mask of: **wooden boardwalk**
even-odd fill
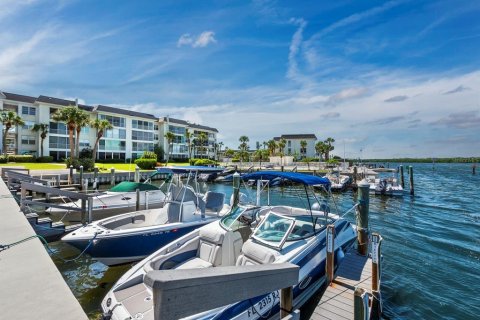
[[[314,320],[343,320],[348,319],[350,320],[354,318],[354,310],[353,303],[355,287],[359,286],[371,292],[372,287],[372,261],[370,258],[358,255],[356,250],[353,248],[347,252],[343,261],[338,269],[335,279],[332,284],[327,288],[315,310],[311,317]]]

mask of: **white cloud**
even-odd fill
[[[217,41],[215,38],[215,33],[212,31],[205,31],[196,37],[188,33],[181,35],[177,42],[177,47],[188,46],[190,46],[194,48],[199,48],[208,46],[210,44],[216,43]]]
[[[293,24],[298,26],[298,28],[294,34],[292,38],[291,43],[289,49],[288,64],[287,77],[294,80],[298,78],[299,74],[298,65],[296,60],[303,37],[303,31],[308,23],[301,18],[297,19],[293,18],[289,20]]]

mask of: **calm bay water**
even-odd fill
[[[407,194],[402,198],[371,196],[370,203],[370,229],[381,234],[384,239],[383,245],[384,265],[382,280],[382,287],[385,317],[392,319],[478,319],[480,315],[480,234],[480,175],[472,176],[470,164],[422,164],[413,164],[415,179],[415,196],[411,197]],[[53,256],[54,261],[80,303],[92,319],[98,318],[100,301],[114,283],[131,265],[119,266],[110,268],[85,256],[74,262],[65,263]],[[354,204],[356,195],[350,192],[334,196],[341,211],[346,211]],[[72,258],[79,252],[57,241],[51,247],[64,258]],[[302,202],[288,193],[278,194],[272,199],[272,203],[281,200],[300,206]],[[221,190],[231,194],[231,185],[215,184],[208,187],[212,190]],[[408,174],[405,177],[408,190]],[[354,220],[351,214],[348,219]]]

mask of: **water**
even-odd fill
[[[480,234],[480,194],[478,190],[480,175],[472,176],[470,164],[435,164],[434,170],[432,164],[413,164],[415,179],[415,197],[406,196],[402,198],[372,196],[370,202],[370,229],[379,232],[384,239],[382,247],[384,258],[382,285],[385,317],[392,319],[478,319],[480,312]],[[85,256],[75,262],[65,263],[58,259],[54,258],[55,263],[85,310],[92,319],[98,318],[100,312],[99,305],[101,300],[114,283],[131,265],[112,267],[107,267]],[[334,196],[341,211],[349,209],[354,203],[356,195],[350,192]],[[61,243],[56,243],[51,246],[64,258],[74,257],[79,252]],[[280,197],[296,205],[302,205],[302,201],[287,193],[272,199],[272,204]],[[231,193],[230,185],[210,185],[210,189]],[[405,177],[408,190],[408,174]]]

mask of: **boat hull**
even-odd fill
[[[61,239],[65,242],[73,246],[89,255],[93,258],[109,266],[127,263],[140,260],[144,258],[158,249],[188,233],[202,226],[212,222],[211,218],[192,225],[184,226],[177,225],[166,229],[164,225],[156,229],[150,229],[145,231],[132,234],[114,235],[110,237],[106,236],[93,239]]]

